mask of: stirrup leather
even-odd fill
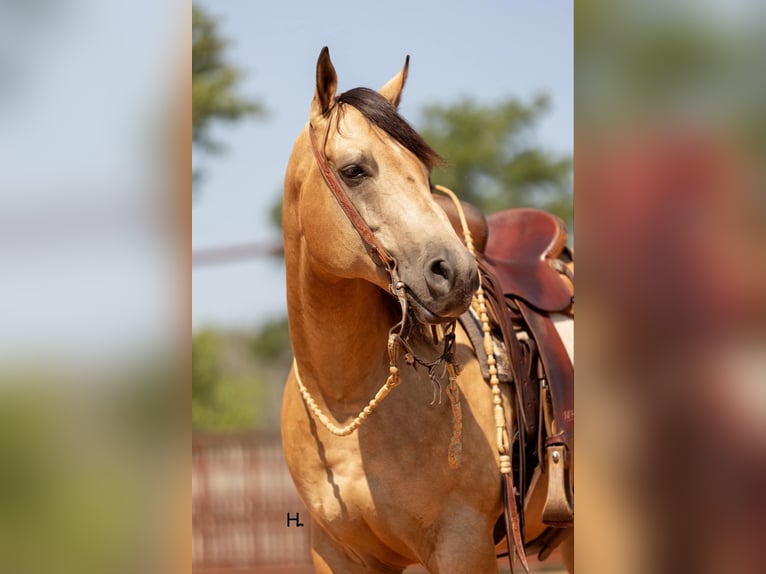
[[[570,456],[566,442],[562,440],[563,433],[557,430],[553,417],[550,393],[547,383],[544,378],[541,382],[541,405],[546,433],[544,462],[548,477],[547,492],[542,514],[542,519],[545,524],[559,528],[568,528],[573,526],[574,522],[573,493],[571,492],[570,467]]]

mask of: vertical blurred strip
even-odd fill
[[[177,478],[183,487],[176,490],[175,506],[180,511],[175,514],[181,522],[176,531],[172,556],[178,558],[178,572],[192,572],[192,483],[191,479],[192,459],[191,439],[192,425],[192,355],[191,341],[192,327],[192,168],[192,25],[191,5],[183,14],[182,41],[178,47],[182,73],[179,95],[178,118],[180,125],[178,141],[174,146],[178,153],[177,172],[179,179],[177,187],[177,222],[181,239],[177,247],[182,263],[178,280],[182,287],[184,312],[179,323],[182,327],[176,340],[182,344],[181,359],[182,400],[178,402],[182,409],[179,419],[182,423],[181,438],[177,443],[180,455]],[[176,556],[175,548],[181,550]]]
[[[578,265],[577,394],[579,448],[577,562],[581,572],[630,574],[645,572],[762,572],[766,551],[766,197],[764,193],[766,145],[765,5],[761,2],[641,2],[586,0],[576,3],[576,126],[575,197]]]
[[[48,573],[174,572],[190,570],[190,469],[188,341],[190,330],[190,88],[191,2],[184,1],[29,0],[0,3],[0,345],[0,572]]]

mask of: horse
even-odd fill
[[[359,87],[336,95],[338,79],[326,47],[317,60],[315,89],[307,123],[296,139],[286,170],[283,205],[283,225],[288,315],[294,362],[285,385],[281,416],[282,450],[295,485],[310,514],[312,560],[317,573],[402,572],[408,565],[421,563],[430,573],[498,573],[494,529],[504,510],[491,388],[485,382],[472,345],[456,320],[468,309],[479,285],[477,263],[433,195],[429,175],[441,158],[397,112],[410,62],[378,91]],[[505,386],[501,401],[514,421],[513,391]],[[526,532],[539,531],[540,516],[526,516]]]

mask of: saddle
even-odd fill
[[[574,370],[565,346],[554,324],[551,314],[574,317],[574,269],[573,254],[566,246],[567,235],[562,219],[541,210],[524,208],[506,210],[486,217],[474,206],[461,202],[466,221],[472,236],[490,318],[499,379],[514,386],[519,416],[519,429],[514,467],[518,497],[513,497],[523,532],[523,507],[541,508],[546,530],[540,533],[526,546],[526,551],[539,551],[540,560],[546,558],[563,537],[563,530],[574,526],[573,485],[570,466],[574,432]],[[461,323],[471,339],[486,379],[489,379],[482,329],[476,312],[470,309],[461,319]],[[433,195],[447,214],[458,235],[463,236],[459,215],[452,201],[439,195]],[[505,530],[511,526],[506,518]]]

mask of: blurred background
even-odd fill
[[[766,150],[766,81],[764,70],[766,8],[762,2],[740,1],[619,2],[587,0],[578,2],[575,21],[576,83],[576,188],[578,275],[577,379],[578,437],[578,506],[577,563],[582,573],[694,572],[762,572],[766,551],[766,370],[766,210],[763,160]]]
[[[0,572],[38,573],[168,572],[182,570],[190,560],[190,522],[188,475],[191,457],[187,427],[190,399],[182,382],[189,330],[188,243],[184,238],[190,210],[190,155],[191,9],[183,1],[1,0],[0,5],[0,313]]]
[[[573,12],[571,2],[532,3],[388,2],[385,7],[361,9],[358,2],[290,2],[263,4],[196,0],[193,10],[193,186],[192,198],[193,372],[193,562],[195,569],[247,567],[256,571],[308,564],[308,528],[286,527],[286,514],[300,512],[305,523],[309,518],[294,492],[282,459],[278,430],[282,390],[292,358],[287,327],[280,223],[282,180],[293,142],[307,121],[319,51],[327,44],[339,77],[340,92],[358,86],[379,88],[401,69],[406,55],[411,55],[410,72],[400,111],[449,162],[447,169],[436,173],[433,179],[491,212],[509,206],[536,205],[555,211],[572,227],[573,71]]]

